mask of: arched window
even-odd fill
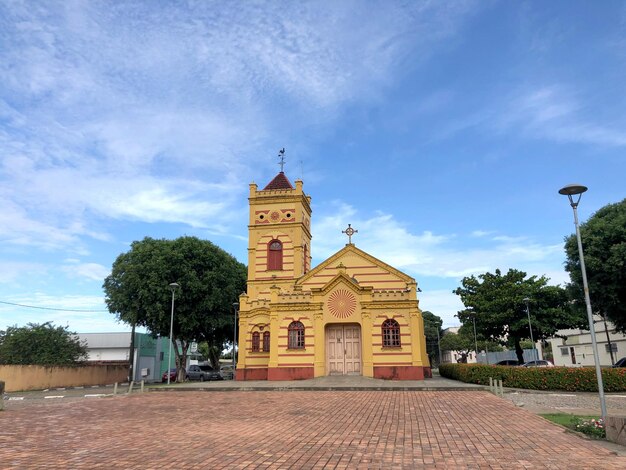
[[[278,240],[272,240],[268,245],[268,253],[267,270],[283,270],[283,248],[282,243]]]
[[[295,321],[289,324],[288,331],[288,349],[305,349],[305,329],[303,324],[299,321]]]
[[[252,335],[252,352],[259,352],[260,350],[260,333],[258,332],[253,332]]]
[[[401,347],[400,334],[400,327],[398,322],[392,319],[388,319],[383,322],[382,327],[383,347]]]
[[[267,331],[263,333],[263,351],[265,352],[269,352],[270,350],[270,333],[271,332]]]

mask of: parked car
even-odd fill
[[[495,365],[502,366],[518,366],[519,364],[520,363],[516,360],[512,360],[511,359],[507,360],[502,360],[496,363]]]
[[[624,357],[620,359],[612,366],[615,368],[617,368],[626,367],[626,357]]]
[[[170,378],[170,382],[175,382],[177,378],[177,370],[176,368],[172,368],[169,370]],[[162,383],[167,382],[168,371],[167,373],[167,371],[162,374]]]
[[[190,365],[186,372],[186,380],[198,380],[202,381],[209,380],[222,380],[222,376],[220,375],[220,371],[217,370],[208,365]]]
[[[554,366],[550,361],[544,360],[532,360],[534,361],[529,361],[523,364],[522,363],[522,367],[554,367]]]
[[[223,379],[227,380],[231,380],[234,379],[234,370],[233,365],[222,365],[220,368],[220,373]]]

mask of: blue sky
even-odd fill
[[[573,232],[572,210],[557,189],[574,181],[589,186],[579,208],[582,221],[603,206],[626,198],[626,4],[616,1],[251,2],[0,2],[0,301],[83,312],[29,309],[0,303],[0,328],[49,320],[79,332],[128,330],[105,310],[101,285],[115,258],[139,238],[193,235],[210,240],[246,263],[248,183],[267,184],[278,171],[277,151],[287,149],[286,175],[292,180],[303,177],[305,191],[313,197],[313,265],[318,264],[347,243],[341,232],[349,223],[360,232],[353,239],[357,246],[416,278],[421,288],[420,307],[443,317],[445,327],[458,324],[454,314],[463,306],[452,292],[463,276],[512,267],[565,283],[563,237]]]

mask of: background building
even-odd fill
[[[168,368],[168,357],[169,339],[164,337],[155,338],[145,333],[135,333],[134,350],[133,354],[134,366],[133,380],[160,381],[162,375]],[[111,363],[130,362],[131,332],[113,333],[81,333],[77,334],[80,341],[84,341],[87,345],[88,361],[93,362]],[[189,352],[187,366],[198,362],[199,357]],[[170,368],[176,367],[174,351],[172,349],[172,357]]]
[[[576,329],[558,330],[557,334],[566,338],[556,337],[549,340],[551,345],[555,365],[560,366],[581,367],[585,366],[594,367],[595,365],[590,332],[586,330]],[[600,316],[594,315],[594,324],[600,362],[601,366],[612,366],[610,350],[612,348],[614,361],[626,356],[626,336],[620,333],[615,333],[613,324],[608,321],[604,322]]]

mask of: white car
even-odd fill
[[[554,364],[546,360],[532,360],[534,361],[529,361],[523,364],[522,363],[522,367],[554,367]]]

